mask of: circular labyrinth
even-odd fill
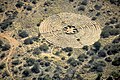
[[[48,42],[52,43],[57,46],[64,47],[83,48],[82,47],[86,45],[90,45],[99,40],[100,38],[101,28],[100,30],[100,25],[96,23],[97,22],[91,20],[91,19],[86,16],[78,14],[73,13],[69,13],[66,12],[62,13],[61,13],[50,16],[42,22],[39,28],[39,30],[41,34]]]

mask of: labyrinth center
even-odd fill
[[[41,24],[39,28],[39,30],[41,34],[48,42],[52,43],[57,46],[64,47],[83,48],[82,47],[86,45],[91,45],[100,39],[101,29],[100,30],[100,25],[94,21],[92,21],[89,17],[82,15],[73,13],[69,13],[65,12],[63,13],[55,14],[51,16],[50,16],[44,20]]]

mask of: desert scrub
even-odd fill
[[[26,10],[31,11],[32,10],[32,6],[28,5],[26,8]]]
[[[25,69],[22,73],[23,77],[27,77],[30,76],[31,71],[29,69]]]
[[[98,41],[94,43],[93,46],[94,46],[96,51],[98,51],[101,47],[101,43]]]
[[[120,57],[115,57],[113,61],[112,60],[112,65],[115,66],[120,66]]]
[[[68,59],[67,62],[69,64],[74,67],[75,67],[80,64],[80,62],[76,60],[72,57]]]
[[[72,52],[73,50],[73,48],[71,47],[68,47],[61,49],[66,52]]]
[[[36,62],[31,69],[32,72],[36,74],[40,72],[40,68],[38,64]]]
[[[113,43],[119,43],[120,41],[120,34],[119,36],[115,38],[112,42]]]
[[[5,63],[0,63],[0,70],[3,70],[5,67]]]
[[[87,44],[85,47],[84,45],[82,49],[88,51],[89,46],[88,48]]]
[[[35,61],[36,60],[32,58],[28,58],[26,61],[27,66],[31,66],[34,65]]]
[[[42,52],[41,51],[39,47],[38,47],[33,50],[33,54],[38,55]]]
[[[39,47],[40,50],[45,52],[48,51],[49,48],[47,44],[44,43],[44,44]]]
[[[23,2],[19,1],[18,1],[15,6],[18,8],[20,8],[25,4]]]
[[[100,50],[98,53],[98,57],[106,57],[107,55],[106,56],[106,51],[104,50]]]
[[[4,12],[5,10],[5,9],[4,5],[0,4],[0,13]]]
[[[21,61],[17,59],[15,60],[13,60],[12,63],[13,65],[17,65],[21,63]]]
[[[24,44],[26,45],[33,44],[33,40],[30,38],[28,38],[24,40]]]
[[[18,34],[21,38],[24,38],[29,36],[27,32],[24,30],[20,30],[19,29]]]

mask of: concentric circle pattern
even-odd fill
[[[63,13],[61,13],[53,15],[44,20],[41,24],[39,28],[39,30],[42,36],[48,41],[52,43],[57,46],[64,47],[83,48],[82,47],[86,45],[90,45],[99,40],[100,38],[101,28],[100,30],[100,25],[96,23],[97,22],[91,20],[91,19],[86,16],[78,14],[73,13],[69,13],[65,12]]]

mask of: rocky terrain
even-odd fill
[[[120,0],[0,0],[0,80],[119,80],[120,78]],[[94,37],[94,38],[83,36],[87,40],[82,40],[84,44],[87,41],[93,41],[95,38],[100,39],[89,45],[84,45],[81,47],[72,47],[77,46],[76,42],[81,40],[81,38],[77,38],[75,42],[69,44],[63,40],[66,37],[60,38],[60,43],[57,44],[52,42],[46,37],[41,32],[41,25],[48,17],[65,12],[77,14],[88,17],[90,22],[94,22],[99,25],[101,31],[99,35],[100,38]],[[72,26],[73,27],[69,26],[64,28],[64,33],[69,33],[66,29],[71,28],[77,33],[76,27]],[[48,27],[44,30],[49,31],[54,27],[45,26]],[[93,32],[91,36],[97,35],[99,31]],[[90,35],[86,32],[92,30],[89,28],[85,30],[87,35]],[[81,26],[85,26],[83,24],[79,23]],[[70,36],[68,39],[73,40]],[[55,35],[58,37],[62,35]],[[87,22],[81,21],[87,24]],[[74,32],[70,32],[71,35]],[[56,41],[55,39],[49,38],[51,39]],[[74,21],[69,21],[74,23]],[[85,19],[80,19],[83,20]],[[82,34],[82,29],[81,32]]]

